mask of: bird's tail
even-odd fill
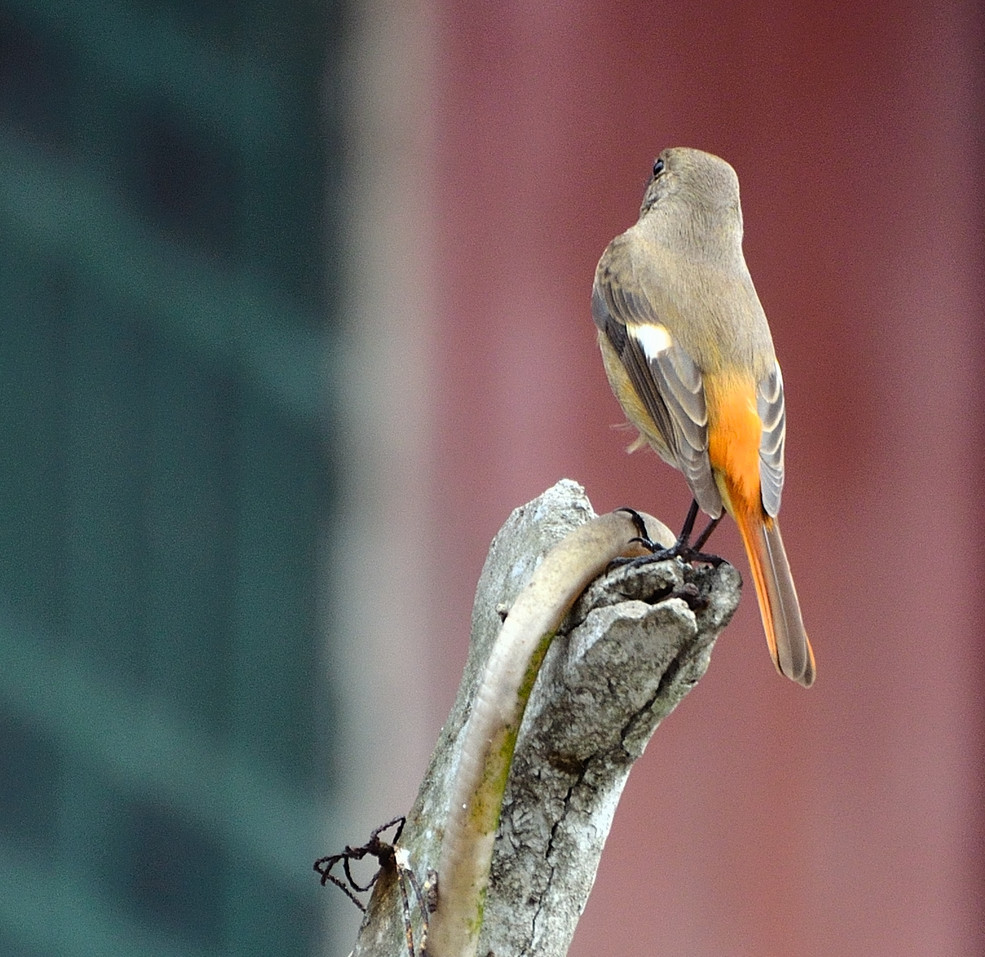
[[[810,687],[816,676],[815,658],[802,620],[799,602],[784,548],[777,520],[737,511],[735,516],[749,560],[769,649],[777,669],[780,673],[806,687]]]

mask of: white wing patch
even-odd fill
[[[662,353],[670,349],[673,344],[672,338],[667,328],[662,325],[654,323],[639,324],[627,322],[626,326],[629,333],[637,342],[648,360],[653,361]]]

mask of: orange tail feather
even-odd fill
[[[776,519],[763,519],[736,509],[735,517],[748,556],[770,652],[777,670],[782,674],[806,687],[810,687],[816,676],[815,658],[802,620],[799,602]]]

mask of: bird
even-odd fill
[[[630,450],[648,443],[663,460],[683,473],[694,498],[674,554],[701,558],[700,549],[725,512],[734,517],[747,554],[769,649],[778,672],[808,688],[814,683],[816,667],[777,520],[784,481],[785,407],[783,381],[767,320],[742,251],[743,224],[738,177],[727,161],[698,149],[677,147],[664,150],[654,162],[636,223],[609,243],[596,268],[592,296],[592,313],[608,381],[627,418],[640,434]],[[692,548],[688,543],[698,508],[710,517],[709,525]]]

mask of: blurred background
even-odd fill
[[[410,807],[465,659],[472,594],[491,538],[511,510],[566,475],[583,483],[598,511],[632,503],[678,527],[689,502],[684,480],[647,452],[631,456],[596,350],[588,303],[595,263],[609,240],[634,222],[653,157],[666,145],[694,145],[728,158],[742,182],[747,254],[784,369],[789,420],[783,530],[818,660],[819,681],[808,693],[773,672],[751,589],[716,649],[708,675],[661,728],[631,776],[572,954],[959,955],[985,953],[980,499],[983,410],[983,13],[971,2],[837,6],[755,3],[292,3],[0,1],[0,955],[344,955],[360,916],[338,891],[320,889],[310,863]],[[724,522],[713,547],[747,571],[736,531]]]
[[[332,600],[322,568],[340,503],[339,400],[332,373],[340,318],[341,12],[338,4],[64,3],[0,1],[0,886],[0,953],[13,956],[313,954],[321,947],[324,899],[310,864],[321,851],[338,795],[341,718],[329,634]]]

